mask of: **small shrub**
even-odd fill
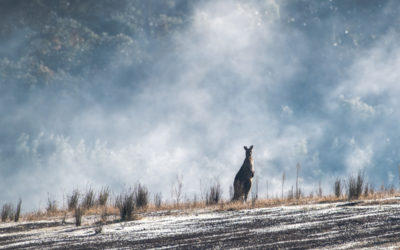
[[[2,222],[6,222],[8,218],[9,219],[12,220],[14,216],[14,209],[12,204],[11,203],[7,203],[2,206],[1,216],[1,220]]]
[[[90,209],[90,208],[94,207],[95,203],[95,194],[92,188],[89,188],[85,194],[82,201],[82,207],[85,209]]]
[[[337,198],[341,197],[342,193],[341,181],[340,179],[336,179],[334,185],[334,189],[335,195]]]
[[[109,197],[110,191],[108,187],[104,188],[103,187],[99,194],[98,199],[98,204],[101,206],[106,206],[107,204],[108,199]]]
[[[68,210],[75,210],[77,207],[78,206],[80,193],[79,192],[76,188],[72,193],[71,196],[67,196]]]
[[[77,226],[81,226],[82,221],[83,209],[81,206],[79,206],[75,208],[75,215],[74,213],[75,221],[75,225]]]
[[[360,171],[359,170],[357,177],[351,176],[350,176],[347,182],[347,195],[349,200],[358,199],[361,195],[363,190],[364,180],[364,174]]]
[[[162,198],[161,193],[158,193],[154,195],[154,204],[156,208],[160,208],[162,203]]]
[[[119,195],[116,200],[116,206],[119,210],[120,214],[120,217],[121,221],[129,221],[133,219],[133,214],[135,207],[135,205],[134,192],[127,192],[129,193],[121,194]]]
[[[22,201],[23,200],[19,199],[19,202],[18,202],[14,217],[14,222],[18,222],[19,221],[20,213],[21,209]]]
[[[135,203],[137,208],[146,208],[148,204],[148,191],[146,187],[144,185],[138,184],[135,189]]]
[[[49,197],[48,198],[47,205],[46,209],[47,213],[55,213],[57,210],[57,204],[56,200]]]
[[[354,199],[356,199],[360,196],[357,194],[356,185],[356,178],[355,180],[354,176],[350,176],[348,180],[347,181],[347,195],[349,200]]]
[[[206,195],[206,204],[209,205],[217,204],[220,201],[222,193],[221,188],[219,182],[217,182],[212,186],[210,187],[209,191]]]

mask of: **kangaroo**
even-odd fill
[[[252,179],[254,176],[255,171],[254,170],[254,161],[252,157],[252,153],[253,145],[248,148],[244,146],[246,153],[245,152],[246,157],[240,169],[236,175],[234,181],[233,185],[234,187],[234,195],[232,199],[234,202],[234,200],[238,200],[247,201],[248,194],[250,190],[252,183]],[[243,200],[243,196],[244,196],[244,200]]]

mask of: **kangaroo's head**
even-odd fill
[[[247,148],[247,146],[244,146],[244,148],[246,152],[245,155],[246,153],[246,158],[251,158],[252,154],[253,145],[251,145],[250,148]]]

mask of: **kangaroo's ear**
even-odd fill
[[[253,149],[253,145],[251,145],[249,149],[252,150]]]
[[[247,146],[244,146],[244,148],[247,152],[248,149]]]

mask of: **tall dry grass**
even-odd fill
[[[84,213],[84,209],[80,206],[79,205],[76,209],[75,207],[75,214],[74,212],[75,221],[75,225],[77,226],[81,226],[82,222],[82,217]]]
[[[137,184],[134,190],[134,195],[135,205],[138,209],[147,207],[149,202],[149,193],[147,188],[146,187],[146,186],[140,184],[140,183],[138,184]]]
[[[335,181],[334,186],[334,192],[336,197],[339,198],[341,197],[342,193],[342,182],[338,177]]]
[[[14,208],[12,204],[11,203],[7,203],[2,206],[1,215],[1,220],[2,222],[6,222],[8,220],[13,220],[14,214]]]
[[[171,200],[162,201],[161,193],[154,194],[152,202],[149,199],[150,195],[145,185],[137,184],[135,188],[111,198],[111,193],[109,188],[104,188],[97,192],[91,188],[82,196],[82,200],[79,199],[81,192],[74,190],[68,198],[68,206],[65,210],[58,208],[54,199],[48,198],[48,204],[45,208],[44,212],[40,211],[23,215],[21,219],[28,220],[45,219],[51,217],[61,217],[64,221],[68,217],[75,217],[75,221],[76,225],[81,225],[83,215],[97,214],[103,223],[110,218],[114,220],[127,221],[137,219],[141,213],[159,211],[167,213],[175,213],[174,211],[200,210],[204,209],[209,210],[224,211],[266,207],[324,203],[335,202],[358,199],[372,201],[387,197],[392,197],[398,194],[392,185],[386,186],[382,185],[380,189],[375,190],[372,185],[366,183],[363,173],[359,172],[357,176],[351,176],[346,180],[335,179],[333,195],[322,195],[322,190],[318,186],[316,190],[316,195],[313,193],[306,197],[301,192],[299,183],[296,190],[294,184],[289,190],[285,190],[285,196],[277,198],[279,194],[272,198],[263,198],[258,195],[258,188],[257,181],[253,187],[251,195],[252,199],[248,202],[233,202],[223,199],[221,187],[217,181],[206,191],[199,196],[195,194],[192,200],[179,198],[175,195]],[[8,203],[2,206],[1,217],[2,221],[15,220],[19,220],[19,216],[21,203],[19,203],[15,211],[13,204]],[[178,179],[176,189],[178,196],[182,196],[181,183],[182,178]],[[112,200],[116,202],[108,202]]]
[[[118,195],[116,199],[115,206],[119,209],[120,219],[122,221],[128,221],[133,220],[134,216],[133,213],[135,209],[135,193],[132,191],[128,191],[128,192]]]
[[[82,208],[86,209],[86,210],[91,208],[95,206],[95,192],[90,186],[87,191],[85,193],[83,197],[83,199],[81,203]]]
[[[98,205],[102,206],[106,206],[110,195],[110,188],[108,187],[103,187],[100,191],[98,196],[97,203]]]
[[[362,194],[364,185],[364,179],[365,177],[363,172],[359,171],[356,177],[352,176],[354,175],[349,176],[349,177],[347,181],[347,196],[349,200],[359,199]]]
[[[22,202],[21,198],[20,200],[19,198],[19,202],[18,202],[14,217],[14,222],[18,222],[20,217]]]
[[[79,203],[80,194],[79,190],[75,189],[71,192],[73,193],[69,196],[67,196],[67,200],[68,210],[70,210],[71,211],[76,209]]]
[[[219,182],[217,182],[213,185],[212,185],[206,195],[206,205],[212,205],[217,204],[221,201],[222,197],[222,191]],[[197,203],[197,198],[196,201],[195,203]]]

